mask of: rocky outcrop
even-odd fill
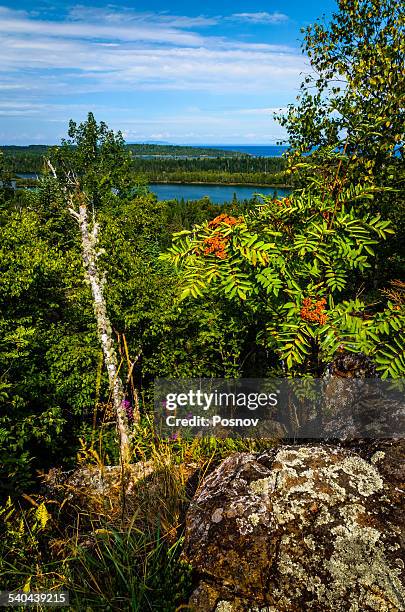
[[[107,526],[123,529],[137,527],[141,530],[155,532],[158,528],[161,534],[174,541],[177,537],[178,526],[185,514],[185,500],[188,489],[187,485],[194,475],[195,482],[193,493],[198,483],[198,465],[193,463],[186,463],[175,465],[161,461],[142,461],[128,466],[124,476],[120,466],[85,466],[69,472],[64,472],[59,469],[53,469],[43,477],[43,498],[58,500],[66,525],[74,525],[78,515],[80,515],[81,530],[91,532],[95,524],[100,522]]]
[[[243,610],[276,612],[327,611],[340,612],[393,611],[405,610],[404,545],[404,446],[401,441],[374,449],[370,456],[335,446],[287,446],[259,455],[240,453],[229,457],[205,479],[195,495],[187,514],[184,556],[196,570],[199,582],[190,600],[191,607],[198,612],[238,612]]]
[[[129,465],[127,477],[123,479],[121,466],[85,466],[65,473],[61,469],[55,468],[51,469],[47,474],[43,476],[44,492],[47,497],[51,496],[62,499],[65,504],[74,505],[90,514],[111,516],[112,514],[121,512],[122,498],[130,502],[136,491],[138,483],[152,477],[156,469],[151,461],[147,461]]]

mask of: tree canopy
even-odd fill
[[[95,208],[99,207],[105,198],[110,199],[112,193],[117,193],[122,196],[127,196],[134,180],[131,174],[131,153],[126,147],[121,131],[116,133],[108,127],[106,123],[102,121],[98,123],[90,111],[86,121],[79,124],[70,119],[67,139],[63,139],[61,146],[54,149],[51,154],[51,159],[56,168],[58,176],[63,177],[64,184],[67,188],[71,188],[71,179],[74,174],[77,178],[79,189],[83,192]]]
[[[305,29],[302,51],[309,58],[311,71],[302,84],[298,102],[290,105],[287,114],[280,120],[287,130],[291,147],[300,152],[309,152],[315,147],[329,146],[344,149],[348,155],[355,155],[366,160],[374,168],[379,171],[389,158],[404,155],[405,96],[405,10],[403,3],[392,0],[338,0],[338,9],[329,23],[319,20]]]

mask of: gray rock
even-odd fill
[[[197,571],[200,581],[190,600],[191,608],[199,612],[238,612],[244,610],[265,612],[333,611],[337,612],[396,611],[405,610],[404,544],[404,442],[398,442],[381,450],[375,449],[367,460],[351,450],[332,446],[289,446],[259,455],[240,453],[227,458],[202,484],[194,497],[187,514],[184,555]],[[390,462],[390,452],[395,459]]]

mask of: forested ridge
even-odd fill
[[[317,378],[368,376],[402,385],[405,375],[404,174],[404,7],[394,0],[341,0],[330,24],[319,21],[304,32],[304,49],[314,70],[303,82],[299,97],[279,119],[287,131],[292,150],[283,160],[218,154],[211,158],[178,159],[170,156],[171,147],[162,146],[168,157],[136,158],[130,151],[154,156],[160,145],[126,145],[123,136],[89,113],[83,122],[69,121],[66,136],[57,147],[1,148],[0,163],[0,588],[6,590],[69,590],[72,610],[159,610],[170,612],[186,607],[196,583],[195,569],[184,556],[185,514],[199,484],[230,454],[239,467],[247,459],[236,452],[260,453],[263,474],[283,436],[232,438],[222,432],[216,437],[159,436],[154,423],[154,383],[155,379],[244,378],[310,379]],[[376,539],[375,518],[359,502],[372,506],[370,476],[376,466],[353,461],[343,449],[327,463],[331,478],[326,484],[312,480],[321,497],[331,490],[331,511],[339,522],[334,539],[326,529],[326,540],[338,540],[347,528],[354,558],[344,545],[338,554],[354,567],[358,548],[365,558]],[[265,197],[216,207],[210,201],[162,202],[149,190],[148,182],[168,179],[265,183],[271,179],[294,184],[290,197]],[[351,599],[352,610],[394,610],[384,564],[372,588],[359,603],[357,590]],[[352,460],[360,488],[339,515],[341,488],[335,484],[335,459],[340,452],[343,468]],[[15,172],[39,172],[36,190],[14,190],[10,182]],[[309,594],[315,610],[332,610],[319,601],[329,589],[323,574]],[[284,482],[298,487],[297,508],[311,489],[300,490],[302,478],[293,479],[287,452]],[[404,508],[399,486],[391,491],[395,503],[382,518],[387,523]],[[307,511],[311,525],[324,525],[318,502],[311,497]],[[261,478],[247,494],[260,506],[269,478]],[[352,516],[359,516],[368,539],[353,541]],[[266,607],[286,601],[266,584]],[[285,419],[305,424],[306,411],[290,411]],[[367,459],[373,455],[373,441],[356,441]],[[245,532],[245,547],[261,516],[254,514]],[[222,508],[208,512],[219,534]],[[309,474],[320,467],[305,453]],[[294,549],[296,528],[290,531],[287,549]],[[306,555],[319,543],[304,538]],[[379,575],[387,592],[377,591]],[[384,487],[376,477],[373,482],[378,491]]]
[[[151,152],[142,145],[126,145],[126,149],[132,153],[131,167],[134,174],[149,182],[188,183],[198,182],[218,184],[228,184],[279,185],[290,184],[291,180],[285,173],[286,163],[284,158],[271,158],[255,157],[233,152],[185,147],[162,147],[162,152],[158,145],[149,145],[155,153]],[[29,147],[2,147],[6,167],[12,175],[19,173],[44,173],[44,157],[51,150],[47,146],[36,145]],[[152,157],[141,157],[147,155]]]
[[[225,156],[229,158],[242,156],[242,154],[236,151],[226,150],[222,150],[218,148],[200,147],[196,146],[176,145],[140,144],[132,144],[126,143],[124,146],[131,152],[133,156],[180,156],[197,157],[208,156],[221,157]],[[1,148],[6,155],[13,155],[20,156],[28,155],[36,157],[45,155],[51,147],[50,145],[3,145]]]

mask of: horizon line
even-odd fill
[[[214,143],[210,144],[204,143],[182,143],[141,141],[142,142],[129,142],[125,141],[125,145],[142,145],[165,146],[188,147],[202,147],[206,148],[213,147],[232,147],[236,146],[240,147],[245,146],[253,147],[278,146],[288,146],[288,143],[280,144],[276,142],[264,143]],[[10,144],[0,144],[0,147],[20,147],[43,146],[57,146],[61,143],[30,143],[22,144],[12,143]]]

